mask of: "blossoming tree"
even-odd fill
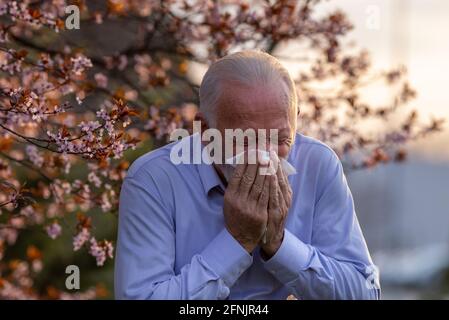
[[[245,1],[177,0],[39,1],[0,1],[0,298],[94,298],[102,293],[98,288],[74,294],[43,284],[44,290],[36,289],[35,280],[44,269],[43,258],[46,253],[35,243],[27,243],[31,233],[42,232],[54,242],[63,241],[62,234],[68,234],[72,241],[60,244],[68,250],[83,251],[94,257],[97,265],[102,266],[113,257],[113,239],[103,239],[95,232],[106,216],[116,217],[120,186],[130,162],[140,153],[166,142],[170,132],[177,127],[189,127],[197,106],[197,86],[189,76],[190,63],[206,65],[229,52],[246,48],[261,48],[290,63],[302,63],[301,72],[296,75],[300,105],[300,130],[327,142],[335,149],[349,170],[375,166],[379,163],[405,159],[405,143],[440,129],[442,122],[436,119],[424,123],[415,110],[407,110],[408,103],[416,94],[405,79],[405,68],[379,72],[371,70],[368,54],[363,51],[345,50],[342,40],[352,27],[343,12],[336,11],[321,17],[314,12],[320,1],[312,0]],[[381,105],[374,105],[364,100],[360,92],[374,81],[383,82],[385,87],[394,91],[392,99]],[[66,25],[66,7],[74,4],[80,11],[80,30],[69,30]],[[302,55],[279,56],[278,46],[293,41],[303,45]],[[24,257],[10,254],[21,237],[26,245]],[[366,131],[363,126],[371,121],[376,124]]]

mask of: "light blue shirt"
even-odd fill
[[[371,259],[355,213],[353,199],[338,157],[328,146],[312,138],[298,134],[290,152],[288,160],[296,169],[298,173],[289,177],[293,198],[286,222],[284,238],[280,248],[267,262],[262,259],[258,247],[251,255],[235,240],[225,227],[223,213],[224,186],[212,165],[204,164],[173,164],[170,159],[170,151],[175,142],[141,156],[130,167],[121,189],[119,211],[119,224],[115,273],[115,294],[117,299],[284,299],[292,293],[299,299],[379,299],[380,288],[373,284],[377,283],[377,273]]]

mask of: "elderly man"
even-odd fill
[[[224,135],[226,129],[276,129],[278,133],[277,142],[269,141],[268,145],[275,143],[279,159],[286,159],[298,172],[288,177],[280,165],[273,175],[260,174],[261,162],[251,164],[247,161],[234,167],[224,164],[207,163],[191,164],[174,164],[169,154],[179,141],[145,154],[133,163],[123,184],[120,196],[120,212],[115,277],[115,293],[117,298],[134,299],[285,299],[292,294],[299,299],[378,299],[380,291],[376,269],[372,262],[355,213],[353,200],[338,157],[328,146],[310,137],[296,133],[298,110],[295,86],[289,74],[274,57],[260,51],[246,51],[229,55],[212,64],[203,79],[200,89],[200,111],[195,119],[202,121],[203,129],[215,128]]]

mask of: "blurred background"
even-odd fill
[[[272,9],[255,11],[270,22],[256,24],[244,1],[186,1],[205,4],[205,8],[195,7],[180,9],[181,0],[165,1],[175,6],[170,12],[157,9],[159,1],[108,0],[104,1],[51,1],[34,3],[42,9],[64,18],[66,5],[73,3],[82,8],[81,30],[50,30],[25,27],[11,28],[10,40],[3,46],[0,31],[0,47],[6,53],[8,48],[25,48],[35,60],[42,50],[56,61],[67,61],[80,52],[92,61],[92,65],[81,59],[90,73],[72,78],[69,90],[58,88],[54,100],[65,98],[76,106],[67,117],[58,120],[74,123],[96,119],[95,113],[107,98],[127,100],[139,116],[129,127],[129,134],[142,140],[135,149],[129,149],[115,162],[91,166],[87,161],[73,159],[70,172],[51,171],[60,164],[49,155],[38,170],[60,180],[63,189],[70,189],[63,203],[56,203],[41,190],[53,191],[37,172],[28,168],[36,164],[20,143],[12,149],[9,135],[0,130],[0,175],[12,180],[8,163],[13,155],[25,160],[28,170],[13,160],[14,185],[26,184],[37,199],[37,205],[29,206],[19,216],[34,217],[20,222],[20,233],[10,224],[18,210],[0,209],[0,298],[88,299],[113,297],[113,259],[107,259],[100,267],[93,258],[87,242],[81,250],[72,250],[74,241],[84,226],[97,239],[116,240],[118,191],[126,168],[139,156],[167,142],[167,134],[179,125],[188,127],[197,108],[197,89],[209,63],[225,53],[253,47],[261,48],[276,55],[298,81],[298,93],[304,110],[299,121],[299,130],[328,142],[341,156],[354,198],[358,217],[375,264],[379,267],[383,299],[449,299],[449,131],[446,124],[444,130],[421,135],[403,147],[383,148],[382,142],[371,148],[362,132],[376,132],[378,141],[401,140],[411,135],[408,111],[416,109],[422,119],[449,119],[448,73],[449,40],[449,1],[434,0],[249,1]],[[364,118],[375,118],[377,113],[363,114],[364,103],[354,103],[352,95],[365,80],[366,56],[344,56],[339,49],[353,45],[368,50],[372,69],[386,72],[403,65],[408,69],[406,78],[417,93],[410,100],[407,92],[399,92],[400,104],[409,104],[392,117],[363,122]],[[360,100],[377,107],[398,93],[392,82],[376,83],[360,90]],[[341,91],[334,97],[325,98],[317,88],[309,91],[312,77],[323,82],[336,74],[342,75]],[[80,267],[82,292],[68,292],[65,287],[65,267],[71,263]],[[250,27],[240,31],[240,24],[219,11],[213,3],[235,6],[230,12],[240,12]],[[2,67],[0,85],[24,86],[24,80]],[[72,191],[84,183],[99,194],[91,201]],[[342,122],[320,115],[332,111],[334,102],[339,116],[351,115]],[[367,151],[357,163],[346,157],[352,148]],[[102,183],[110,183],[109,188],[97,187],[94,173],[106,170]],[[296,5],[305,9],[302,13],[307,23],[290,17]],[[0,9],[0,27],[12,22]],[[310,65],[303,58],[313,51],[318,59]],[[349,29],[345,19],[335,10],[341,10],[355,28]],[[10,58],[0,50],[0,66]],[[61,230],[47,229],[56,220]],[[207,15],[202,25],[196,16]],[[349,113],[339,112],[344,107],[349,107]],[[294,24],[301,27],[290,34]],[[340,105],[342,97],[350,106]],[[33,17],[40,19],[40,14],[33,11]],[[400,77],[394,72],[389,75],[395,79]],[[312,46],[303,46],[310,39]],[[53,232],[57,240],[50,239]]]
[[[408,161],[400,164],[387,164],[370,170],[347,173],[354,197],[361,225],[375,262],[380,269],[383,299],[396,299],[449,298],[449,133],[447,130],[411,145]],[[389,1],[344,0],[337,3],[328,3],[329,7],[339,6],[347,13],[356,28],[349,36],[371,52],[374,66],[381,68],[389,68],[399,63],[407,66],[410,83],[419,90],[417,97],[412,103],[422,114],[449,118],[449,97],[447,92],[449,68],[447,59],[449,52],[449,21],[447,17],[449,2],[445,1],[395,0]],[[378,21],[373,23],[373,14]],[[377,98],[366,93],[371,99]]]

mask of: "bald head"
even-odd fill
[[[225,104],[229,107],[229,101],[235,100],[235,91],[239,89],[245,90],[248,94],[247,99],[250,99],[251,92],[258,94],[270,87],[270,94],[274,94],[284,101],[285,107],[294,109],[293,111],[296,115],[297,101],[297,97],[294,83],[287,71],[276,58],[264,52],[255,50],[247,50],[228,55],[218,60],[211,65],[207,71],[201,83],[199,96],[200,100],[200,110],[204,117],[210,127],[216,127],[219,113],[227,112],[224,110],[218,110]],[[247,110],[240,110],[237,106],[237,110],[231,110],[244,113]]]
[[[279,156],[286,157],[294,140],[297,122],[297,98],[294,83],[286,69],[272,56],[264,52],[250,50],[229,55],[212,64],[204,76],[200,89],[200,112],[196,118],[201,121],[203,128],[216,128],[227,140],[226,129],[234,130],[239,129],[243,130],[252,129],[256,131],[263,130],[268,133],[273,129],[278,133],[278,141],[268,142],[279,151]],[[260,146],[257,138],[256,145],[261,148],[267,146]]]

